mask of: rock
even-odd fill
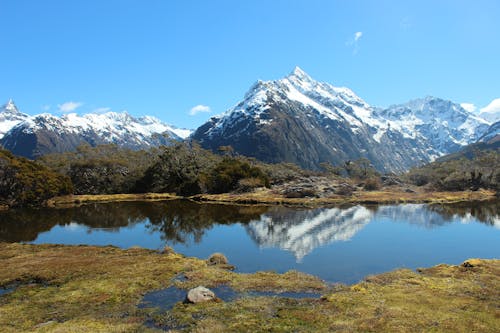
[[[209,257],[207,261],[208,265],[224,265],[228,264],[228,260],[223,253],[214,253]]]
[[[285,188],[284,192],[283,190],[283,195],[287,198],[298,198],[313,197],[317,197],[317,194],[314,188],[310,188],[310,186],[295,186],[293,187]]]
[[[381,175],[381,180],[384,186],[402,185],[402,181],[398,178],[393,176],[383,175],[382,177]]]
[[[213,253],[207,260],[207,264],[210,266],[216,266],[219,268],[229,270],[234,270],[235,266],[229,264],[227,259],[224,254],[220,253]]]
[[[480,265],[481,264],[481,260],[477,259],[468,259],[462,263],[462,267],[469,268],[475,267]]]
[[[172,247],[171,247],[167,245],[168,246],[165,246],[161,252],[162,254],[169,255],[175,253],[175,252]]]
[[[405,191],[407,193],[415,193],[417,192],[409,188],[406,188]]]
[[[336,194],[347,196],[348,196],[352,195],[356,188],[346,183],[341,183],[336,191]]]
[[[186,302],[195,304],[200,303],[212,301],[216,301],[216,297],[214,293],[210,290],[209,289],[202,286],[197,287],[189,290],[187,295],[186,298]]]

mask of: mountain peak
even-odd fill
[[[295,78],[302,81],[312,81],[313,79],[304,71],[299,67],[297,65],[292,72],[288,75],[288,78],[294,77]]]
[[[3,109],[2,112],[14,113],[15,114],[20,113],[15,104],[13,100],[11,99],[7,100],[9,101],[1,108]]]

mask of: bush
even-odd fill
[[[381,188],[381,183],[378,177],[373,177],[366,180],[363,188],[367,191],[372,191],[377,190]]]
[[[494,150],[478,151],[469,159],[459,154],[460,158],[454,159],[439,160],[421,167],[410,170],[406,176],[409,181],[418,186],[426,185],[437,190],[446,191],[478,190],[480,187],[486,188],[497,189],[499,185],[500,175],[500,154],[498,149]]]
[[[287,163],[269,164],[259,163],[259,168],[267,175],[270,180],[271,184],[280,184],[311,175],[313,172],[309,170],[305,170],[292,163]]]
[[[239,181],[243,179],[258,179],[264,186],[268,187],[270,186],[269,179],[259,167],[251,166],[248,162],[233,158],[225,157],[211,172],[208,178],[208,191],[211,193],[224,193],[232,191],[238,188]]]
[[[144,175],[135,188],[135,192],[155,192],[160,193],[167,192],[186,196],[206,192],[207,188],[207,175],[216,163],[218,157],[194,144],[184,143],[180,143],[173,146],[162,148],[162,152],[155,163],[154,163],[146,170]]]
[[[144,175],[145,171],[155,160],[161,150],[155,148],[148,150],[136,151],[111,144],[91,147],[86,145],[78,147],[76,151],[42,156],[37,162],[52,169],[57,172],[70,177],[75,188],[75,194],[98,194],[129,193],[133,191],[137,183]]]
[[[71,164],[68,176],[70,177],[75,188],[75,194],[101,194],[124,193],[128,193],[130,190],[130,184],[127,185],[127,180],[130,176],[130,171],[126,166],[119,163],[112,163],[105,161],[90,161],[86,162],[79,162]]]
[[[242,193],[246,192],[250,192],[256,188],[265,187],[265,183],[261,178],[257,178],[253,177],[251,178],[244,178],[239,180],[237,186],[236,191]]]
[[[11,206],[38,206],[44,203],[48,199],[60,195],[64,195],[72,193],[73,187],[69,178],[54,172],[45,167],[24,158],[16,157],[11,153],[5,150],[0,150],[0,204]]]

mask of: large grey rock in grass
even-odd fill
[[[214,292],[213,292],[207,288],[202,286],[197,287],[189,290],[186,299],[187,302],[196,304],[210,301],[214,301],[216,298]]]

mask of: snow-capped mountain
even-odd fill
[[[490,126],[486,132],[484,134],[479,140],[481,142],[488,143],[499,142],[500,140],[500,121],[498,121]]]
[[[497,98],[492,101],[489,105],[479,110],[479,117],[480,117],[489,121],[493,123],[500,121],[500,98]]]
[[[490,124],[486,121],[465,110],[458,104],[431,97],[384,109],[372,107],[349,89],[315,81],[297,66],[292,73],[283,79],[271,81],[259,81],[252,86],[241,102],[220,116],[214,117],[195,131],[192,138],[200,142],[203,147],[215,150],[222,145],[232,145],[236,152],[270,162],[293,162],[307,168],[318,168],[321,162],[342,163],[348,160],[367,158],[381,171],[401,171],[418,164],[430,161],[441,155],[455,151],[462,146],[477,140]]]
[[[436,157],[456,151],[462,147],[478,140],[481,135],[487,130],[490,124],[487,120],[483,119],[468,111],[458,104],[453,102],[433,97],[425,97],[427,98],[413,100],[405,104],[392,106],[384,110],[377,109],[374,113],[378,118],[387,122],[384,130],[390,129],[401,133],[407,138],[423,140],[436,151]]]
[[[0,139],[12,128],[21,122],[29,118],[29,116],[20,112],[11,98],[4,106],[0,107]]]
[[[109,112],[101,114],[86,114],[82,116],[75,114],[66,114],[59,117],[47,113],[34,116],[28,116],[19,112],[13,103],[10,101],[4,109],[15,115],[2,123],[7,131],[0,141],[3,147],[18,155],[32,158],[49,153],[70,151],[83,144],[89,144],[93,146],[100,144],[113,143],[132,149],[140,149],[163,144],[169,144],[171,140],[181,140],[190,134],[188,130],[180,129],[168,125],[153,117],[147,116],[135,118],[126,112]],[[4,110],[0,116],[7,115]],[[7,125],[13,125],[9,130]]]

